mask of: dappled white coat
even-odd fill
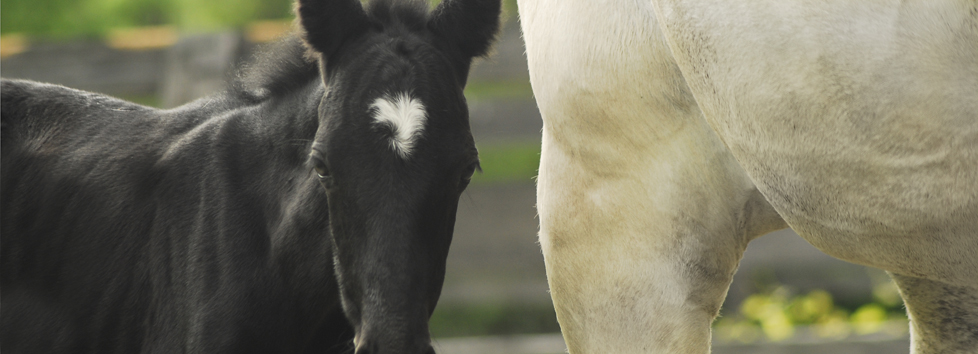
[[[708,353],[710,328],[748,241],[765,233],[789,226],[818,248],[841,259],[891,271],[908,305],[914,353],[978,352],[978,1],[762,1],[518,0],[533,89],[544,120],[542,155],[538,185],[541,243],[558,318],[571,353]]]

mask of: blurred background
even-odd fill
[[[565,353],[548,291],[543,261],[537,242],[534,177],[539,163],[541,121],[530,88],[514,0],[504,0],[504,25],[492,56],[474,64],[466,90],[472,128],[480,153],[483,168],[461,200],[442,298],[430,324],[438,353]],[[103,93],[167,109],[218,91],[235,66],[249,59],[261,46],[291,31],[291,0],[4,0],[0,5],[0,74],[5,78],[25,78]],[[714,353],[909,353],[906,316],[895,287],[882,271],[842,262],[821,253],[788,229],[764,236],[750,243],[714,329]]]

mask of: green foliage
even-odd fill
[[[902,303],[894,303],[888,299],[874,298],[875,302],[862,305],[850,314],[849,310],[835,305],[830,294],[822,290],[815,290],[803,295],[792,296],[786,287],[777,287],[773,291],[754,294],[745,299],[740,306],[739,313],[719,319],[715,324],[717,336],[723,340],[730,340],[748,343],[756,341],[763,337],[773,341],[785,340],[795,335],[796,327],[800,325],[808,326],[815,336],[827,339],[844,339],[853,333],[861,335],[885,331],[893,333],[906,333],[906,317],[902,308]],[[892,283],[877,284],[874,293],[889,293],[884,288],[896,288]]]
[[[96,37],[105,35],[109,29],[170,24],[183,31],[204,31],[232,27],[240,27],[253,20],[274,19],[283,19],[291,17],[292,0],[64,0],[3,0],[0,4],[0,34],[22,33],[30,36],[63,39],[77,37]],[[504,12],[515,18],[516,9],[514,0],[504,0]]]
[[[0,3],[0,33],[18,33],[51,38],[67,38],[81,36],[91,37],[105,35],[110,29],[129,27],[171,24],[184,31],[202,31],[228,27],[239,27],[255,19],[279,19],[291,16],[291,0],[210,0],[206,1],[186,0],[5,0]]]

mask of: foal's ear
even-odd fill
[[[429,22],[429,29],[447,40],[458,48],[466,59],[486,55],[492,43],[499,28],[499,20],[501,9],[501,0],[444,0],[435,9]]]
[[[302,27],[303,37],[307,44],[322,55],[326,59],[334,55],[345,41],[349,38],[365,32],[370,24],[366,14],[359,0],[298,0],[296,4],[296,14]]]

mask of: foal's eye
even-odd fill
[[[330,174],[325,162],[321,157],[312,154],[311,159],[312,167],[321,179],[330,177]]]
[[[308,163],[317,174],[320,184],[327,190],[333,189],[334,182],[326,163],[321,150],[315,149],[315,146],[310,153]]]
[[[314,159],[314,163],[313,167],[318,176],[320,184],[327,190],[332,189],[334,185],[334,181],[327,168],[324,162],[318,159]]]
[[[329,177],[329,172],[325,166],[325,165],[321,164],[320,165],[316,165],[315,168],[314,168],[320,178],[325,178]]]

